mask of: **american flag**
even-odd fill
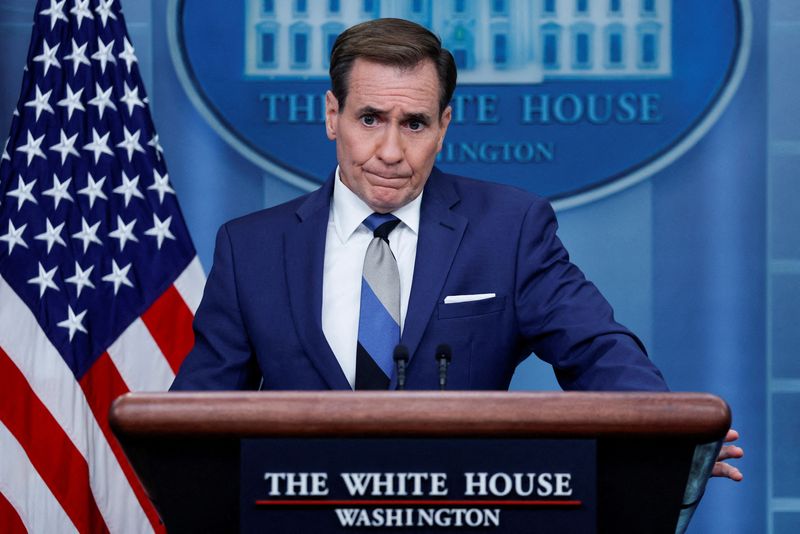
[[[163,530],[153,509],[110,431],[106,416],[114,398],[129,391],[166,390],[193,342],[191,324],[205,279],[172,189],[140,75],[135,50],[127,34],[118,0],[40,0],[35,7],[33,32],[19,100],[0,162],[0,532],[143,532]]]

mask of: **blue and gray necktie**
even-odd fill
[[[374,237],[368,247],[365,257],[362,278],[356,366],[355,389],[387,389],[393,373],[393,350],[400,340],[400,283],[397,262],[389,246],[388,235],[401,222],[394,215],[374,213],[365,219],[364,223],[373,233]]]

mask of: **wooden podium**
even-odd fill
[[[596,526],[598,532],[683,532],[699,500],[730,421],[730,409],[720,398],[706,394],[477,392],[248,392],[128,394],[118,399],[111,408],[110,424],[170,532],[231,532],[239,529],[240,450],[242,438],[287,438],[316,441],[331,438],[400,440],[411,438],[442,439],[509,439],[592,440],[596,446]]]

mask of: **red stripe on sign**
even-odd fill
[[[3,386],[0,390],[0,418],[25,451],[32,464],[49,488],[79,532],[109,532],[89,486],[89,468],[85,459],[31,388],[24,376],[4,351],[0,347],[0,374],[3,378]]]
[[[582,501],[578,500],[455,500],[435,500],[431,499],[425,500],[380,499],[322,500],[298,500],[256,500],[255,505],[260,506],[276,506],[280,507],[309,506],[397,506],[466,506],[489,507],[493,506],[512,507],[578,507],[582,505]]]
[[[175,287],[171,285],[151,306],[141,317],[146,326],[175,373],[177,372],[185,357],[191,349],[194,343],[194,339],[192,327],[193,315]]]
[[[7,534],[26,534],[27,530],[22,521],[16,509],[12,506],[0,491],[0,526],[2,527],[2,531]]]
[[[166,532],[155,508],[147,496],[136,474],[128,462],[120,445],[110,429],[108,418],[109,411],[113,400],[130,391],[107,353],[103,353],[83,377],[80,382],[88,403],[101,429],[135,494],[150,522],[156,532]]]

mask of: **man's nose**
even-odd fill
[[[397,164],[403,160],[404,154],[403,139],[398,127],[391,126],[386,128],[384,134],[379,142],[376,153],[377,157],[387,165]]]

